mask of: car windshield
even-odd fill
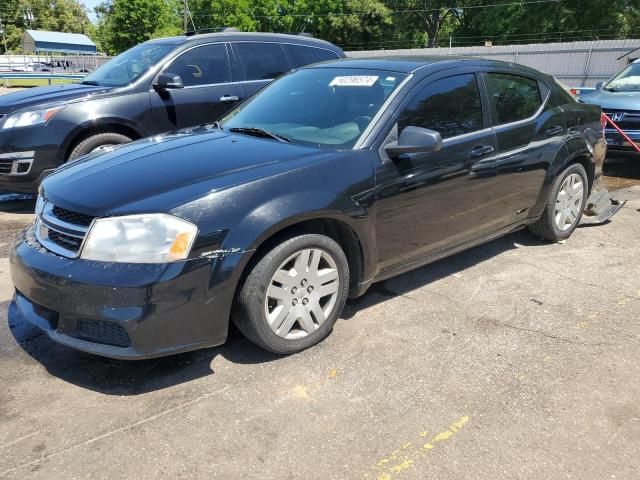
[[[630,65],[617,75],[605,85],[604,89],[612,91],[640,91],[640,63],[635,63]]]
[[[311,68],[298,70],[272,83],[249,101],[227,115],[220,123],[225,130],[251,135],[268,136],[276,140],[335,149],[347,149],[353,147],[386,100],[407,76],[396,72],[358,69],[328,68]]]
[[[82,83],[93,85],[116,87],[126,85],[134,81],[156,64],[171,51],[175,48],[175,45],[169,44],[141,44],[130,49],[112,59],[100,67],[94,72],[83,79]]]

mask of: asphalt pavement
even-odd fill
[[[640,434],[640,187],[625,185],[614,196],[630,200],[608,225],[579,228],[566,243],[547,244],[522,231],[374,286],[363,298],[350,302],[330,337],[322,344],[295,356],[279,357],[265,353],[236,333],[222,347],[156,360],[129,363],[98,358],[57,345],[13,314],[7,318],[13,292],[8,273],[7,251],[15,234],[32,219],[33,200],[15,199],[0,202],[0,388],[0,479],[119,479],[126,478],[317,479],[630,479],[640,478]]]

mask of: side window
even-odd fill
[[[433,130],[439,132],[444,139],[480,130],[483,128],[483,120],[480,94],[475,74],[465,74],[439,79],[428,85],[416,94],[414,98],[401,114],[398,122],[400,131],[408,126],[416,126]]]
[[[266,80],[275,78],[290,70],[289,66],[281,46],[276,43],[240,42],[235,44],[240,58],[240,62],[245,73],[245,80]]]
[[[222,44],[200,46],[192,49],[179,56],[165,71],[175,74],[180,75],[185,86],[194,86],[230,82],[231,80],[226,46]]]
[[[492,105],[493,111],[496,117],[495,123],[499,125],[525,119],[532,116],[540,107],[542,103],[538,82],[533,79],[516,75],[497,73],[490,73],[486,75],[488,92]]]
[[[284,46],[292,62],[294,68],[296,68],[311,64],[339,58],[338,54],[332,51],[320,48],[299,45],[285,44]]]

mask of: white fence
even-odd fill
[[[631,61],[640,58],[640,39],[628,39],[624,40],[605,40],[597,41],[520,45],[506,45],[487,47],[466,47],[360,51],[345,52],[350,57],[407,56],[441,55],[474,56],[517,63],[532,67],[554,76],[568,85],[578,87],[592,87],[598,82],[608,79]]]

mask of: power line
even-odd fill
[[[483,5],[476,5],[429,9],[416,9],[388,10],[389,14],[425,13],[430,12],[446,10],[460,10],[481,9],[496,8],[516,5],[521,6],[533,4],[559,3],[563,0],[530,0],[528,1],[491,4]],[[367,11],[361,12],[343,12],[331,13],[333,12],[317,13],[312,12],[306,13],[287,13],[259,14],[247,15],[253,18],[266,18],[289,17],[341,17],[376,14],[379,12]],[[214,17],[220,15],[219,13],[207,14],[201,14],[195,13],[194,18]]]

